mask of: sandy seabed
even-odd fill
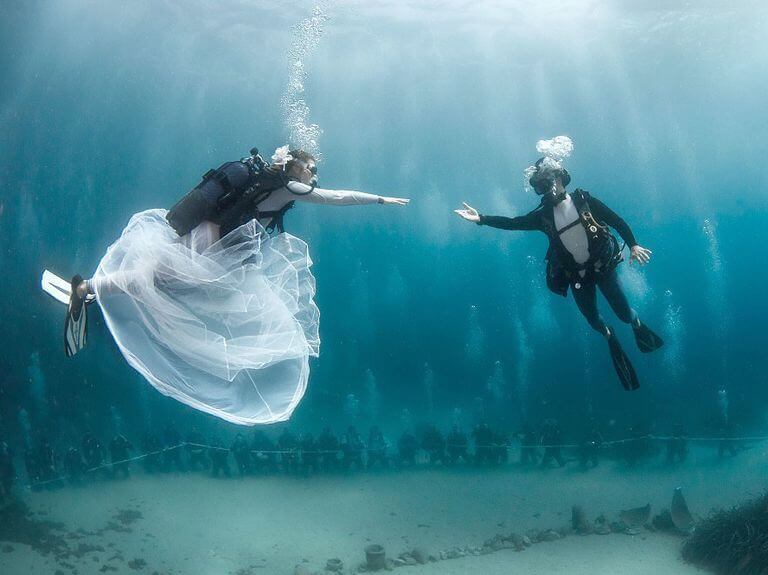
[[[278,476],[226,480],[197,475],[144,476],[138,472],[129,481],[103,481],[81,488],[68,487],[54,491],[21,494],[37,519],[62,522],[75,547],[83,545],[80,555],[57,560],[55,553],[44,555],[25,544],[0,542],[0,573],[11,575],[33,573],[66,575],[115,574],[292,575],[297,564],[303,564],[310,572],[322,569],[329,558],[338,557],[350,568],[364,561],[364,547],[374,542],[384,546],[390,558],[419,546],[433,554],[460,546],[479,546],[497,534],[567,526],[574,503],[583,506],[591,520],[602,513],[613,522],[621,510],[651,503],[653,514],[669,506],[674,488],[682,486],[693,515],[704,516],[714,507],[730,506],[762,493],[768,485],[768,444],[760,444],[732,459],[718,460],[713,450],[694,450],[686,464],[669,467],[653,462],[631,470],[607,460],[596,469],[583,473],[574,463],[563,469],[523,470],[513,464],[500,469],[423,469],[302,478]],[[566,573],[570,575],[702,573],[680,559],[681,537],[641,530],[640,534],[572,535],[560,540],[540,543],[519,552],[507,548],[490,554],[397,568],[402,574],[535,574]]]

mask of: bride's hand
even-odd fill
[[[410,202],[410,198],[386,197],[380,197],[379,202],[380,204],[405,206]]]

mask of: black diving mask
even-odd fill
[[[309,184],[314,187],[316,186],[318,181],[317,171],[317,167],[316,163],[311,165],[305,165],[305,169],[310,172],[311,176]]]
[[[555,183],[554,179],[550,178],[541,177],[533,180],[531,183],[534,190],[538,195],[543,195],[554,193]]]

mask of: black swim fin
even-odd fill
[[[663,339],[655,333],[643,323],[637,320],[637,323],[632,323],[633,330],[636,342],[639,350],[644,353],[649,353],[658,349],[664,345]]]
[[[619,342],[614,333],[612,328],[608,328],[609,332],[608,343],[612,361],[617,374],[625,390],[630,391],[637,390],[640,386],[636,373],[629,359],[624,352]]]
[[[77,287],[82,283],[83,279],[80,275],[76,275],[72,278],[71,285],[71,289],[64,328],[64,337],[65,353],[67,357],[71,357],[78,353],[86,345],[87,337],[87,309],[85,299],[77,296]]]

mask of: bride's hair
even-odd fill
[[[315,157],[310,153],[300,149],[292,150],[289,152],[292,159],[287,162],[286,167],[286,172],[290,172],[299,162],[306,164],[316,161]]]

